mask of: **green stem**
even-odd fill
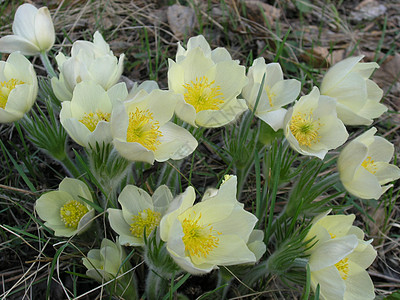
[[[69,174],[76,178],[78,178],[82,175],[81,173],[76,166],[69,156],[66,154],[63,159],[61,159],[59,160],[61,164],[62,164],[64,168]]]
[[[40,57],[43,64],[48,74],[51,78],[53,77],[57,77],[57,75],[51,63],[47,54],[48,53],[44,51],[40,53]]]
[[[149,269],[146,281],[146,295],[147,299],[151,300],[155,300],[162,299],[161,297],[165,295],[167,293],[168,283],[166,280],[159,275],[155,273],[152,269]]]

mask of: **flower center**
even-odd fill
[[[223,99],[220,97],[224,95],[220,90],[220,86],[216,85],[214,80],[209,83],[207,78],[204,75],[202,78],[192,81],[188,84],[184,84],[183,86],[186,90],[186,93],[184,94],[184,98],[187,103],[192,105],[196,110],[198,112],[205,110],[220,110],[220,105],[224,103]]]
[[[109,122],[110,118],[110,113],[104,113],[100,111],[98,111],[94,113],[93,112],[87,113],[85,113],[83,117],[80,121],[83,124],[92,132],[94,131],[97,125],[100,121],[104,121]]]
[[[127,131],[127,142],[135,142],[139,143],[149,150],[154,151],[158,148],[156,147],[162,143],[157,139],[163,135],[159,130],[159,122],[154,121],[152,113],[149,112],[149,110],[139,110],[137,107],[135,112],[129,112],[129,123]]]
[[[82,217],[89,211],[87,207],[81,203],[75,200],[71,200],[61,207],[60,212],[61,219],[64,223],[66,228],[71,228],[76,229],[78,226],[78,224]]]
[[[189,252],[191,256],[206,257],[219,243],[219,239],[216,237],[211,224],[206,225],[202,225],[198,224],[201,217],[201,213],[197,219],[191,219],[185,218],[182,223],[183,231],[184,235],[183,240],[185,246],[185,250]],[[217,235],[222,233],[216,232]]]
[[[338,270],[343,280],[346,280],[348,278],[349,268],[348,262],[348,258],[345,258],[335,264],[335,266]]]
[[[268,86],[265,87],[266,94],[267,92],[268,100],[271,108],[272,107],[274,106],[273,101],[276,96],[276,94],[272,92],[270,87]]]
[[[377,173],[376,172],[376,165],[374,161],[375,160],[372,160],[371,156],[368,156],[362,163],[361,165],[369,172],[373,174]]]
[[[298,113],[292,117],[290,124],[290,129],[293,135],[297,140],[300,145],[311,146],[312,143],[316,143],[321,139],[317,131],[321,128],[321,124],[319,123],[319,119],[315,121],[312,116],[312,111],[310,114]]]
[[[149,208],[138,213],[138,215],[134,216],[133,215],[132,221],[133,219],[133,223],[130,224],[130,230],[132,234],[136,237],[141,238],[143,238],[144,234],[144,230],[146,227],[146,237],[159,225],[161,218],[161,213],[157,212],[154,211]]]
[[[5,107],[7,103],[10,92],[18,85],[24,84],[24,82],[16,79],[9,79],[11,80],[7,81],[0,82],[0,108],[6,109],[5,108]]]

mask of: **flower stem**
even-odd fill
[[[57,75],[52,65],[46,52],[44,52],[44,51],[40,53],[40,56],[42,63],[44,66],[48,74],[51,78],[53,77],[57,77]]]
[[[79,178],[81,176],[81,172],[78,169],[74,163],[68,155],[65,155],[64,158],[59,160],[60,162],[63,166],[66,171],[75,178]]]

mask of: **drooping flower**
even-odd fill
[[[231,56],[225,48],[219,48],[212,50],[203,36],[200,35],[189,39],[186,51],[179,43],[175,62],[169,58],[168,83],[169,89],[181,95],[175,110],[178,117],[188,123],[194,126],[211,127],[218,127],[226,125],[232,121],[247,108],[244,99],[236,99],[247,81],[244,66],[240,66],[237,61],[232,60]]]
[[[54,93],[60,101],[67,101],[71,100],[75,86],[82,81],[93,81],[102,86],[106,91],[118,82],[123,70],[124,53],[120,55],[119,60],[115,57],[109,46],[104,40],[102,36],[99,32],[95,32],[93,42],[79,40],[73,43],[71,51],[71,57],[67,57],[60,52],[56,57],[56,59],[60,73],[59,78],[53,77],[51,82]]]
[[[306,239],[309,240],[314,237],[311,243],[316,243],[308,252],[310,255],[309,263],[311,274],[311,285],[315,291],[317,285],[320,284],[320,298],[327,300],[331,300],[344,299],[348,300],[365,299],[374,299],[375,296],[373,283],[365,269],[369,267],[376,257],[376,251],[372,248],[371,241],[364,241],[364,234],[362,230],[352,225],[355,218],[354,215],[344,216],[346,215],[326,216],[326,213],[319,216],[315,219]]]
[[[66,101],[62,103],[62,108],[60,114],[60,122],[74,141],[84,147],[96,147],[96,142],[100,145],[111,142],[112,138],[110,126],[110,122],[113,103],[122,102],[129,95],[124,83],[117,84],[106,92],[100,85],[90,81],[85,81],[78,84],[74,90],[71,101]]]
[[[153,86],[151,91],[139,87],[137,92],[133,93],[134,97],[122,103],[118,103],[113,110],[111,117],[111,127],[113,138],[113,142],[116,149],[121,156],[131,161],[141,161],[153,164],[154,160],[162,162],[170,159],[179,160],[191,154],[197,146],[197,140],[185,129],[171,122],[170,121],[173,115],[177,99],[177,95],[169,91],[163,91]]]
[[[39,9],[30,4],[26,3],[18,7],[17,11],[16,11],[12,28],[14,35],[9,35],[5,36],[0,39],[0,52],[11,53],[15,51],[19,51],[25,55],[36,55],[48,51],[52,48],[55,41],[55,33],[53,24],[48,7],[42,7]]]
[[[143,190],[133,185],[127,185],[122,191],[118,198],[118,202],[120,203],[122,209],[108,209],[110,225],[119,235],[119,242],[121,245],[132,246],[144,246],[144,232],[146,232],[147,238],[153,230],[158,227],[161,219],[172,200],[172,195],[167,186],[164,185],[157,188],[152,196]]]
[[[40,218],[46,221],[44,225],[54,230],[55,231],[54,235],[57,236],[71,237],[73,235],[82,233],[89,227],[90,223],[94,216],[94,209],[82,199],[93,203],[93,200],[91,194],[85,183],[77,179],[69,178],[64,178],[59,186],[59,190],[46,193],[41,196],[36,202],[35,208]]]
[[[400,169],[396,166],[389,163],[393,156],[394,152],[394,146],[389,142],[383,138],[378,136],[374,136],[377,131],[377,128],[372,128],[350,142],[341,152],[338,159],[338,168],[341,181],[348,192],[362,199],[377,199],[390,188],[392,184],[384,185],[400,178]]]
[[[249,80],[247,85],[243,89],[242,94],[248,105],[253,111],[256,106],[255,115],[269,125],[276,131],[281,128],[283,128],[283,121],[287,110],[282,107],[294,101],[295,101],[300,92],[301,85],[299,81],[294,79],[284,80],[282,70],[278,63],[274,63],[266,64],[264,58],[257,58],[249,69],[247,76]],[[261,88],[261,95],[257,104],[257,97]],[[261,85],[264,76],[264,83],[262,88]]]
[[[36,99],[38,91],[38,86],[36,74],[32,65],[23,55],[17,52],[15,52],[10,54],[6,62],[0,60],[0,123],[6,123],[15,121],[21,119],[25,113],[29,111],[33,105]]]
[[[257,221],[256,217],[243,209],[243,205],[236,200],[236,190],[237,178],[233,176],[224,182],[216,193],[212,193],[194,206],[195,194],[193,187],[188,187],[185,192],[174,199],[165,215],[161,220],[160,227],[160,235],[162,240],[166,242],[167,249],[174,261],[183,269],[193,274],[204,274],[219,266],[224,266],[256,262],[255,252],[259,257],[259,251],[253,248],[254,252],[248,248],[247,243]]]
[[[347,125],[370,125],[374,119],[378,117],[387,111],[387,107],[379,102],[382,97],[383,92],[376,83],[369,79],[372,73],[379,66],[376,62],[366,63],[359,63],[364,56],[357,56],[348,58],[336,64],[328,70],[323,79],[321,86],[321,94],[335,98],[337,101],[337,116]]]
[[[104,238],[101,243],[100,249],[93,249],[89,251],[86,257],[82,259],[83,265],[87,268],[86,275],[100,282],[104,281],[108,281],[125,272],[128,269],[121,264],[124,262],[126,256],[125,252],[118,241],[115,243],[108,239]]]
[[[307,95],[302,97],[296,102],[294,106],[289,109],[285,117],[284,124],[284,133],[286,138],[292,147],[301,154],[313,156],[323,159],[327,152],[340,146],[347,140],[348,134],[343,122],[337,118],[335,107],[336,103],[334,99],[326,96],[320,96],[318,88],[314,87],[312,91]]]

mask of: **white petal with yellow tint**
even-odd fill
[[[352,235],[345,236],[329,240],[321,244],[313,250],[312,254],[309,261],[310,269],[311,272],[317,271],[336,264],[337,263],[348,255],[356,248],[358,244],[358,240],[356,236]]]
[[[40,50],[36,45],[22,37],[15,35],[8,35],[1,38],[0,39],[0,52],[7,53],[11,53],[17,51],[19,51],[25,55],[34,55],[39,54]]]
[[[366,300],[371,299],[375,299],[374,286],[372,281],[370,277],[363,267],[361,267],[352,261],[349,260],[349,277],[345,280],[346,288],[345,292],[344,299],[349,300],[353,300],[364,299]]]
[[[169,122],[159,128],[162,134],[159,140],[161,144],[157,148],[154,152],[155,158],[156,160],[161,162],[169,159],[178,160],[188,156],[197,148],[198,143],[196,139],[191,135],[189,131],[171,122]]]
[[[154,163],[155,156],[154,153],[138,143],[128,143],[128,142],[113,138],[113,143],[119,154],[129,160],[134,161],[141,161],[146,162],[152,164]]]
[[[315,292],[315,290],[318,284],[320,285],[320,297],[325,300],[332,300],[343,299],[345,292],[346,286],[341,277],[338,271],[335,266],[330,266],[330,267],[317,271],[311,273],[311,284]]]
[[[35,21],[34,26],[35,34],[39,49],[42,49],[46,51],[50,50],[54,44],[55,40],[55,34],[54,27],[50,13],[47,7],[39,8],[35,17]]]

